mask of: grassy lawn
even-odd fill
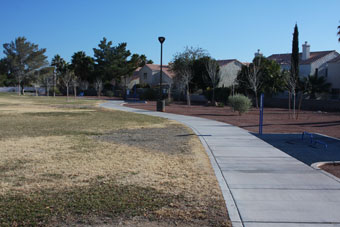
[[[129,226],[167,226],[171,225],[188,226],[226,226],[230,225],[222,196],[208,158],[198,138],[187,128],[174,122],[159,118],[123,112],[105,110],[97,107],[98,101],[77,99],[67,102],[65,98],[19,96],[0,93],[0,226],[24,226],[41,225],[45,226],[66,225],[114,225],[121,224]]]

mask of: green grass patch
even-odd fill
[[[132,186],[126,186],[118,185],[113,182],[108,182],[104,183],[95,181],[89,186],[70,189],[63,191],[40,191],[28,194],[11,194],[0,196],[0,226],[28,226],[49,225],[53,217],[59,223],[65,223],[71,220],[73,223],[84,223],[91,224],[91,219],[98,218],[108,217],[112,219],[116,217],[152,216],[152,211],[156,210],[170,203],[174,197],[155,190],[151,188],[147,188]]]

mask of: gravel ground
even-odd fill
[[[339,178],[340,178],[340,163],[335,163],[333,164],[327,164],[323,165],[320,167],[322,170],[326,171]]]
[[[301,111],[298,119],[289,119],[287,109],[271,108],[264,108],[264,118],[263,133],[301,133],[305,131],[315,133],[319,133],[338,138],[340,138],[340,112],[334,112],[330,113],[311,111]],[[258,132],[259,116],[259,110],[254,108],[249,112],[240,116],[229,108],[231,107],[219,107],[196,105],[188,106],[181,103],[175,103],[165,107],[166,112],[171,113],[193,116],[211,119],[227,123],[238,126],[252,132]],[[139,103],[130,103],[126,105],[130,107],[151,110],[156,110],[156,102],[149,102],[145,104]]]

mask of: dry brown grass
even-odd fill
[[[16,121],[6,126],[10,127],[18,126],[26,129],[20,132],[4,128],[0,130],[3,136],[0,140],[0,195],[5,196],[9,194],[31,194],[46,190],[59,192],[77,187],[89,187],[94,181],[103,184],[114,181],[116,185],[131,186],[153,189],[179,199],[173,199],[169,204],[154,211],[151,215],[158,220],[176,221],[183,224],[216,225],[224,225],[228,224],[223,198],[208,158],[198,138],[192,135],[191,130],[174,122],[148,117],[115,111],[106,111],[95,107],[96,102],[74,103],[72,107],[62,101],[48,105],[46,100],[7,97],[0,96],[0,118],[4,121]],[[158,128],[163,135],[162,139],[167,140],[174,139],[179,130],[189,135],[176,141],[179,152],[168,152],[160,149],[152,143],[145,144],[136,142],[136,145],[123,142],[97,139],[99,135],[107,135],[119,129],[127,130],[123,136],[128,136],[129,130],[144,128],[146,133],[151,129]],[[96,125],[91,119],[97,119]],[[162,143],[158,139],[153,143]],[[86,104],[86,108],[80,107]]]

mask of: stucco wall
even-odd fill
[[[327,62],[339,56],[339,54],[335,52],[333,52],[331,53],[320,59],[319,59],[311,64],[311,68],[310,75],[314,75],[315,73],[315,71],[318,67],[318,75],[321,76],[326,76]]]
[[[220,66],[220,71],[224,71],[226,75],[221,78],[220,79],[220,83],[219,81],[218,87],[230,87],[235,81],[239,72],[240,71],[242,66],[239,62],[235,61],[234,61],[230,63],[222,66]]]
[[[162,77],[162,84],[172,84],[173,82],[173,80],[164,73],[164,72],[163,70]],[[156,72],[153,77],[153,84],[151,85],[159,85],[160,76],[160,72]]]
[[[339,89],[340,89],[340,62],[336,62],[338,63],[328,63],[328,74],[327,81],[332,84],[332,88]]]
[[[145,66],[141,69],[140,69],[139,73],[140,81],[141,84],[151,84],[152,82],[152,70],[149,68]],[[144,73],[148,74],[147,75],[147,79],[144,78]]]

